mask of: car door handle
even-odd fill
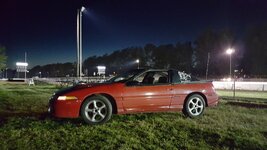
[[[170,91],[174,90],[171,88],[172,89],[167,89]]]

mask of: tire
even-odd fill
[[[201,95],[197,94],[194,94],[187,98],[187,99],[184,105],[183,112],[185,115],[190,117],[193,118],[197,117],[203,114],[205,107],[206,103],[205,105],[205,101],[204,99]]]
[[[112,106],[110,102],[106,97],[99,95],[95,96],[93,96],[86,99],[81,108],[81,115],[84,121],[89,124],[93,125],[102,124],[106,122],[111,118],[112,114]]]

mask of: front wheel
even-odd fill
[[[194,94],[192,95],[187,99],[185,104],[184,107],[184,111],[183,109],[184,114],[192,118],[195,117],[199,116],[204,112],[205,106],[205,102],[202,96],[198,94]]]
[[[106,122],[111,118],[112,112],[112,106],[110,102],[106,97],[98,95],[99,96],[94,96],[90,97],[87,99],[85,101],[82,105],[81,110],[81,115],[85,122],[89,124],[95,125],[96,124],[102,124]]]

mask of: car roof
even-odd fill
[[[145,72],[150,71],[163,71],[176,70],[174,69],[158,69],[151,68],[147,69],[143,69]]]

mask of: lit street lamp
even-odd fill
[[[230,57],[230,79],[232,76],[232,72],[231,74],[232,67],[231,62],[232,64],[231,59],[232,53],[234,53],[234,49],[230,48],[226,50],[226,52]]]
[[[85,10],[85,7],[81,7],[81,9],[78,9],[77,14],[77,78],[78,76],[81,80],[82,72],[82,12],[86,11]]]
[[[137,59],[136,62],[138,64],[138,68],[139,70],[139,65],[140,61],[141,60]]]

